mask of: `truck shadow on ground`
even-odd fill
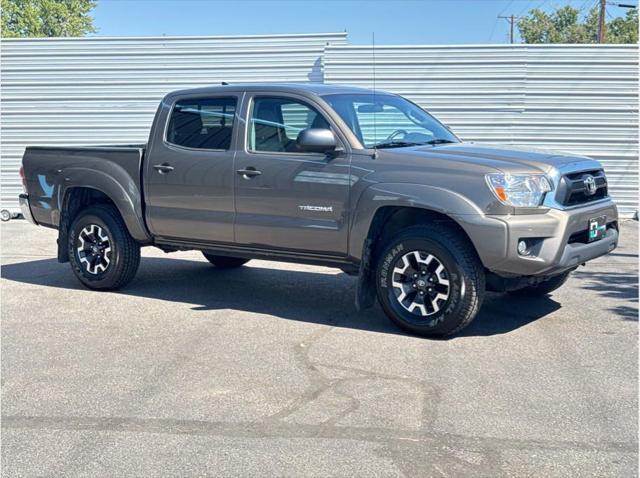
[[[264,268],[259,261],[250,262],[247,266],[232,270],[220,270],[203,261],[168,258],[144,257],[135,280],[122,290],[110,293],[116,301],[118,296],[133,296],[189,304],[194,311],[222,310],[226,309],[270,315],[292,320],[385,333],[404,334],[390,322],[378,306],[362,312],[355,311],[354,300],[356,279],[338,271],[328,270],[324,272]],[[472,324],[456,336],[487,336],[507,333],[540,319],[559,309],[561,305],[550,297],[536,298],[515,298],[508,295],[489,293],[486,298],[481,312]],[[33,285],[59,288],[82,293],[87,291],[74,277],[67,264],[59,264],[54,258],[3,265],[2,277],[8,280]],[[625,280],[623,284],[607,283],[602,285],[617,295],[616,288],[631,287]],[[622,309],[617,313],[627,313]]]
[[[622,303],[608,309],[612,313],[623,320],[638,321],[638,276],[636,272],[603,272],[581,271],[579,270],[573,273],[574,277],[581,281],[583,289],[595,292],[600,297],[614,299]]]

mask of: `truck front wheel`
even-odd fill
[[[429,226],[415,226],[405,229],[387,243],[377,265],[376,278],[378,297],[383,309],[390,319],[403,329],[418,335],[437,337],[452,335],[464,328],[474,319],[481,306],[485,288],[484,269],[471,244],[456,229],[445,224],[434,224]]]
[[[119,213],[115,207],[107,204],[100,204],[83,209],[77,216],[70,227],[68,237],[68,253],[73,272],[82,283],[89,288],[100,290],[112,290],[122,287],[132,280],[136,273],[140,262],[140,246],[130,235]]]

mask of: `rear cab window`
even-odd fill
[[[166,135],[166,141],[171,144],[182,147],[195,149],[226,150],[230,148],[237,105],[237,97],[218,97],[216,98],[194,98],[179,100],[174,104],[170,117]]]

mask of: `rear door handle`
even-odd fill
[[[256,176],[258,176],[262,174],[262,172],[257,170],[253,167],[249,167],[245,169],[241,169],[237,170],[237,174],[241,174],[244,179],[250,179]]]
[[[167,163],[163,163],[161,164],[153,165],[154,169],[161,174],[166,174],[174,170],[174,167]]]

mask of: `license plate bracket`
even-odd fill
[[[588,242],[592,242],[597,241],[603,238],[606,232],[606,216],[600,216],[593,218],[589,219],[588,236]]]

